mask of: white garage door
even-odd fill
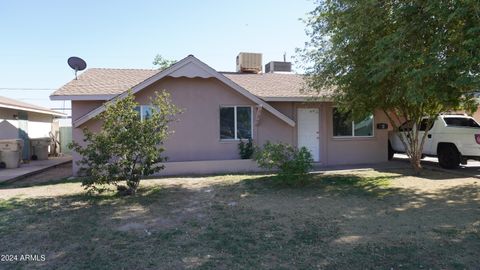
[[[312,154],[314,161],[320,161],[319,140],[319,108],[302,108],[297,110],[297,115],[298,143],[298,147],[306,147]]]

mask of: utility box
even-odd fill
[[[0,140],[0,162],[3,162],[5,164],[5,168],[9,169],[18,168],[20,165],[20,161],[22,156],[23,140],[19,139],[12,139],[10,140]]]
[[[51,142],[51,138],[47,137],[43,138],[36,138],[30,139],[31,151],[32,156],[31,159],[34,160],[44,160],[48,159],[48,147],[50,146]]]
[[[239,53],[236,59],[236,70],[237,72],[248,73],[261,73],[262,71],[262,54],[260,53],[248,53],[242,52],[240,53]]]
[[[265,73],[285,72],[291,72],[292,70],[292,66],[291,62],[284,62],[276,61],[272,61],[265,65]]]

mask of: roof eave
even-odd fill
[[[50,100],[65,100],[80,101],[84,101],[103,100],[109,100],[118,95],[114,94],[101,94],[99,95],[52,95],[50,96]]]
[[[5,104],[0,104],[0,108],[4,108],[9,109],[18,110],[32,112],[42,114],[52,115],[59,116],[67,116],[66,114],[54,111],[29,108],[18,106],[11,105]]]
[[[268,102],[331,102],[332,100],[328,98],[322,97],[296,97],[277,97],[265,96],[261,96],[260,98]]]

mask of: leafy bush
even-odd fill
[[[80,171],[84,176],[82,184],[87,190],[101,192],[105,190],[104,185],[115,184],[119,193],[128,194],[135,194],[141,178],[156,173],[165,167],[159,164],[167,160],[163,155],[164,150],[163,143],[169,135],[168,124],[175,120],[174,116],[179,112],[179,108],[172,104],[168,92],[158,92],[151,100],[152,109],[149,116],[142,120],[137,110],[139,105],[130,91],[126,97],[106,106],[106,110],[96,117],[103,124],[100,132],[93,132],[84,128],[85,146],[81,146],[75,141],[69,146],[83,157],[78,163],[80,167]],[[118,185],[119,181],[126,181],[127,186]]]
[[[250,159],[252,156],[254,152],[254,148],[252,139],[250,137],[246,143],[242,140],[240,140],[240,142],[238,146],[241,159]]]
[[[257,148],[255,151],[254,159],[260,167],[271,171],[274,170],[278,170],[278,174],[279,178],[286,182],[293,183],[307,179],[309,170],[313,168],[312,164],[313,160],[311,153],[304,147],[299,149],[288,144],[268,142],[264,144],[262,149]]]

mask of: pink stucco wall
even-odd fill
[[[390,126],[387,118],[382,111],[375,111],[374,116],[374,136],[366,138],[358,137],[348,138],[334,137],[333,134],[333,116],[332,118],[333,106],[330,102],[324,105],[325,116],[324,121],[324,127],[326,131],[324,139],[324,146],[325,144],[324,154],[327,158],[326,161],[327,165],[358,164],[367,164],[371,163],[384,162],[388,160],[388,129],[380,130],[376,128],[376,123],[386,123]]]
[[[166,78],[138,93],[136,100],[141,104],[148,104],[151,96],[158,90],[166,90],[171,94],[172,102],[184,111],[178,117],[178,122],[172,123],[171,127],[174,132],[165,143],[166,153],[170,161],[218,160],[223,159],[239,159],[238,141],[226,141],[220,140],[219,128],[220,124],[219,111],[220,106],[227,106],[232,105],[253,107],[253,137],[255,141],[262,142],[267,138],[292,143],[292,132],[286,132],[286,128],[292,130],[292,128],[266,110],[261,111],[259,125],[255,127],[255,120],[257,116],[257,105],[242,95],[215,79]]]
[[[262,144],[268,139],[274,141],[293,143],[293,134],[295,129],[287,124],[264,109],[261,110],[259,119],[257,123],[257,105],[242,95],[233,90],[218,80],[211,78],[207,79],[197,78],[175,78],[167,77],[136,94],[136,101],[143,105],[149,104],[150,97],[157,91],[164,90],[170,93],[173,103],[184,111],[178,115],[178,121],[171,124],[171,128],[173,132],[165,143],[166,150],[165,154],[171,162],[211,160],[233,160],[239,158],[238,141],[226,141],[220,140],[219,128],[220,124],[219,113],[220,106],[236,105],[241,106],[253,106],[253,140]],[[102,104],[102,101],[72,101],[72,117],[74,121]],[[100,130],[100,121],[90,120],[79,128],[73,128],[73,139],[82,145],[83,135],[82,129],[86,127],[92,130]],[[80,156],[73,154],[74,161],[79,160]],[[74,165],[74,173],[79,168]]]
[[[96,108],[102,105],[105,101],[72,101],[71,105],[72,107],[72,122],[73,122],[82,116]],[[72,127],[72,140],[85,147],[83,132],[83,128],[87,128],[94,132],[100,130],[102,124],[98,121],[92,120],[78,128]],[[82,157],[75,152],[76,151],[72,151],[73,167],[73,172],[75,176],[78,171],[79,167],[77,163]]]
[[[368,138],[348,137],[337,138],[333,136],[333,104],[326,102],[272,102],[271,105],[275,108],[296,121],[297,119],[297,110],[300,108],[318,108],[320,112],[319,119],[319,138],[320,158],[319,163],[326,166],[349,164],[364,164],[382,162],[387,161],[388,130],[380,130],[376,129],[376,123],[389,123],[387,117],[380,111],[375,111],[374,120],[374,136]],[[297,128],[293,128],[292,144],[297,145]]]
[[[136,100],[141,104],[147,104],[154,91],[165,90],[170,93],[174,104],[183,109],[183,113],[178,116],[178,122],[173,123],[171,127],[174,132],[165,143],[166,154],[171,162],[192,161],[234,160],[239,158],[237,141],[221,141],[219,135],[219,106],[232,105],[253,106],[253,138],[257,144],[262,145],[268,140],[275,142],[285,142],[293,145],[297,145],[297,127],[292,127],[264,109],[258,110],[257,105],[214,78],[205,79],[199,78],[175,78],[167,77],[136,94]],[[271,102],[272,106],[296,122],[297,108],[320,108],[320,129],[319,133],[320,163],[326,165],[372,163],[387,161],[387,149],[388,131],[375,129],[374,136],[370,138],[334,138],[332,122],[332,103],[294,102]],[[72,116],[73,120],[77,119],[102,104],[102,101],[72,101]],[[73,129],[73,139],[81,144],[83,137],[82,128],[86,127],[92,130],[99,130],[101,124],[95,120],[90,120],[81,127]],[[381,112],[375,112],[375,123],[388,122]],[[74,160],[79,160],[79,155],[74,155]],[[74,165],[75,173],[78,167]]]

